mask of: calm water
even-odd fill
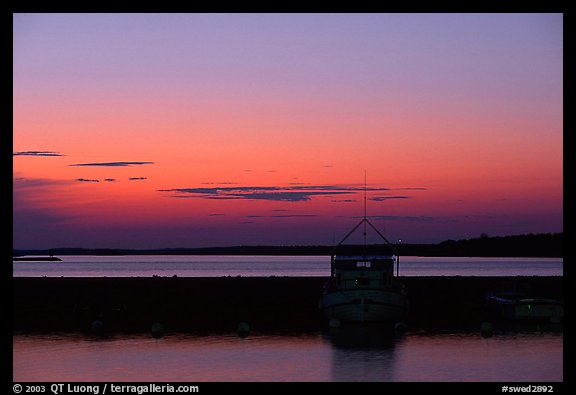
[[[254,334],[241,339],[235,334],[214,334],[210,335],[172,334],[158,340],[146,335],[120,335],[103,339],[76,334],[14,334],[13,339],[13,381],[46,381],[50,382],[93,381],[143,381],[147,382],[176,381],[194,382],[211,381],[424,381],[557,382],[563,381],[563,333],[542,333],[533,330],[521,333],[501,333],[486,339],[477,333],[409,334],[399,338],[372,327],[345,327],[328,334],[315,333],[290,335]],[[258,276],[329,276],[329,257],[314,256],[62,256],[63,262],[14,262],[13,276],[120,277],[178,276],[183,277]],[[554,276],[563,274],[563,260],[559,258],[441,258],[401,257],[400,274],[407,276],[510,276],[523,275]]]
[[[561,382],[563,378],[563,334],[522,333],[500,334],[486,339],[476,333],[422,334],[408,334],[400,338],[393,338],[380,332],[366,333],[367,329],[357,327],[333,334],[320,334],[280,335],[256,334],[243,338],[233,335],[173,335],[158,339],[143,335],[114,337],[105,339],[91,338],[79,334],[13,335],[13,378],[15,382],[32,381],[63,382],[80,381],[138,381],[151,382],[172,381],[176,382],[229,381],[392,381],[406,382],[415,381]]]
[[[63,262],[13,262],[13,276],[18,277],[64,276],[69,277],[150,277],[154,275],[164,276],[195,277],[246,276],[328,276],[330,272],[330,258],[325,256],[194,256],[159,255],[155,256],[62,256]],[[535,276],[563,276],[563,258],[523,258],[417,257],[407,256],[400,259],[400,276],[514,276],[518,275]]]

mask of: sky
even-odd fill
[[[68,247],[99,248],[158,248],[257,245],[329,245],[339,241],[363,218],[365,196],[367,217],[391,242],[434,243],[450,239],[563,231],[563,14],[469,14],[13,14],[13,247],[36,249]]]

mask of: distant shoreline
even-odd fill
[[[402,256],[445,257],[554,257],[559,258],[563,257],[563,233],[551,233],[547,234],[536,234],[495,237],[484,237],[460,240],[450,240],[435,244],[398,244],[394,246],[396,253]],[[334,246],[243,246],[221,247],[185,248],[133,249],[105,248],[92,249],[88,248],[55,248],[44,250],[35,250],[15,249],[12,255],[20,257],[32,255],[36,256],[67,255],[117,256],[126,255],[260,255],[283,256],[301,256],[305,255],[320,256],[330,256],[333,250]]]
[[[41,257],[35,256],[14,256],[12,261],[28,261],[32,262],[55,261],[61,261],[61,259],[57,257],[49,256],[50,257],[40,256]]]

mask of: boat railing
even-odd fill
[[[342,280],[339,287],[343,289],[367,289],[371,288],[382,289],[390,285],[390,283],[381,279],[371,279],[366,277],[362,278],[350,279]]]

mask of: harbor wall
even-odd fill
[[[315,331],[323,325],[323,320],[318,311],[318,303],[326,278],[322,277],[229,277],[207,278],[158,277],[146,278],[137,277],[123,278],[29,278],[15,277],[13,281],[13,330],[17,332],[56,331],[88,331],[98,318],[109,332],[148,332],[154,323],[160,323],[167,332],[235,331],[239,322],[247,322],[253,331]],[[523,291],[535,297],[545,297],[563,300],[563,277],[462,277],[458,276],[420,277],[400,277],[409,298],[410,308],[405,322],[409,330],[458,330],[477,329],[486,318],[484,298],[488,291]]]

